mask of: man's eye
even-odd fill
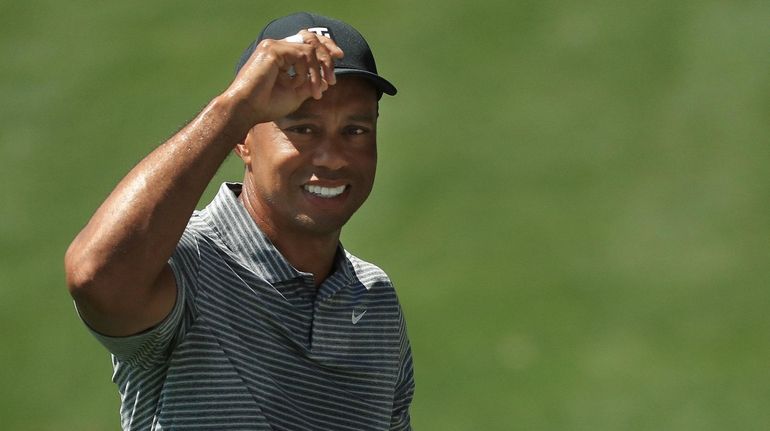
[[[295,126],[288,129],[290,132],[300,134],[311,134],[313,133],[313,129],[309,126]]]
[[[368,132],[368,129],[360,127],[355,126],[351,126],[347,128],[347,134],[352,135],[362,135]]]

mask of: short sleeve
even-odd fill
[[[173,338],[177,332],[183,313],[185,297],[184,290],[177,288],[177,296],[176,303],[167,317],[160,323],[154,327],[136,335],[121,337],[107,336],[89,328],[94,337],[119,361],[135,366],[150,366],[165,359]]]
[[[166,318],[156,326],[138,334],[124,337],[113,337],[102,334],[89,328],[94,337],[114,356],[115,360],[134,366],[146,368],[167,360],[174,346],[180,342],[194,318],[193,300],[196,289],[199,255],[195,235],[187,229],[184,233],[173,254],[169,261],[177,286],[176,303]]]

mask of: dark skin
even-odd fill
[[[328,276],[342,225],[363,200],[371,188],[376,160],[376,98],[372,89],[355,80],[341,80],[340,91],[328,91],[329,99],[321,96],[336,84],[332,60],[344,54],[330,39],[303,30],[304,44],[268,40],[261,42],[250,59],[227,89],[213,100],[183,129],[147,156],[123,178],[73,241],[64,257],[68,287],[83,317],[93,329],[106,335],[121,336],[136,334],[155,325],[168,315],[176,300],[176,284],[168,262],[202,193],[230,151],[235,149],[246,164],[242,201],[253,218],[296,268],[315,274],[317,284]],[[294,186],[286,203],[299,203],[291,221],[282,219],[287,212],[270,206],[257,178],[270,167],[274,180],[286,180],[284,184]],[[322,193],[337,192],[339,182],[346,182],[346,191],[339,197],[320,197],[306,191],[304,186],[315,181],[323,187]],[[268,165],[264,159],[271,147],[287,157]],[[334,113],[317,116],[321,105]],[[312,113],[304,118],[290,115],[299,109],[301,115]],[[297,72],[294,79],[287,73],[292,66]],[[361,144],[355,152],[346,148],[353,144]],[[285,197],[287,188],[274,191]],[[369,129],[362,134],[356,128]]]
[[[282,253],[297,269],[314,274],[316,286],[329,275],[342,227],[367,198],[372,188],[377,162],[376,141],[377,95],[371,84],[363,79],[343,77],[338,84],[326,92],[321,100],[310,99],[294,112],[275,121],[256,125],[236,151],[244,161],[246,168],[240,199],[252,217]],[[322,187],[339,195],[319,196],[307,190],[311,186]]]

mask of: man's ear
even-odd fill
[[[249,148],[248,143],[252,137],[252,131],[249,131],[243,141],[239,143],[234,147],[233,151],[242,159],[244,163],[248,165],[250,162],[250,158],[251,156]]]

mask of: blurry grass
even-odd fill
[[[399,96],[381,103],[380,165],[375,193],[346,231],[343,241],[350,250],[383,266],[396,281],[408,319],[417,365],[418,390],[413,411],[415,428],[430,430],[612,430],[762,430],[770,426],[768,358],[768,235],[770,79],[768,4],[761,2],[594,2],[553,2],[329,3],[320,8],[308,1],[286,6],[241,1],[186,3],[163,1],[140,7],[127,3],[56,2],[0,3],[0,95],[0,188],[6,201],[0,208],[0,329],[3,338],[0,413],[5,429],[118,429],[117,394],[111,383],[108,357],[77,321],[63,286],[60,257],[72,237],[113,186],[136,161],[184,123],[230,80],[235,59],[269,18],[306,7],[349,20],[363,30],[377,53],[380,70],[400,87]],[[240,165],[231,157],[201,201],[208,201],[220,180],[240,178]]]

